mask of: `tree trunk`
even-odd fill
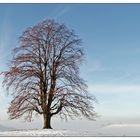
[[[46,114],[43,114],[44,121],[44,125],[43,129],[52,129],[51,124],[51,116]]]

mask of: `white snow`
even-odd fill
[[[38,137],[36,136],[43,137],[52,137],[75,136],[75,137],[78,136],[82,137],[87,136],[120,136],[140,136],[140,124],[108,124],[99,128],[95,128],[90,130],[83,131],[85,130],[75,130],[57,129],[30,129],[22,130],[24,129],[17,130],[13,130],[9,131],[9,130],[0,132],[0,136],[33,136]]]
[[[0,132],[0,136],[42,136],[40,137],[45,136],[89,136],[87,132],[81,132],[69,130],[62,130],[46,129],[41,129],[39,130],[19,130]]]

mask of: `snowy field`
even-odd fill
[[[0,132],[0,136],[19,136],[24,137],[28,136],[43,137],[71,137],[73,136],[78,137],[76,136],[85,137],[96,137],[113,136],[119,136],[123,137],[130,136],[139,136],[140,138],[140,125],[138,124],[108,124],[107,126],[103,126],[100,128],[93,129],[84,131],[82,129],[80,132],[80,130],[56,129],[29,129],[23,130],[25,129],[15,130],[4,130]]]
[[[12,131],[8,131],[0,132],[0,136],[42,136],[40,137],[44,136],[46,137],[57,136],[55,137],[60,136],[89,136],[88,132],[80,132],[68,130],[56,130],[52,129],[46,130],[40,129],[42,130],[22,130]]]

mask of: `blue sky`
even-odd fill
[[[81,68],[81,76],[86,80],[89,87],[89,92],[96,96],[99,103],[95,105],[95,110],[102,116],[96,120],[98,121],[92,123],[94,127],[94,125],[102,120],[105,124],[108,121],[112,123],[116,123],[123,122],[128,124],[131,123],[136,123],[140,124],[140,53],[140,4],[0,4],[0,72],[7,69],[7,65],[8,61],[11,57],[11,51],[14,47],[18,46],[18,38],[21,34],[27,27],[32,26],[43,20],[48,18],[55,19],[57,22],[64,23],[70,28],[75,30],[79,37],[83,39],[83,46],[85,50],[86,56],[86,62]],[[0,104],[2,108],[1,112],[5,111],[10,101],[10,97],[5,95],[5,91],[1,86]],[[1,121],[8,117],[4,112],[0,119]],[[2,76],[0,80],[2,82]],[[73,125],[71,128],[75,127]]]

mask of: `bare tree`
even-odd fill
[[[3,72],[5,77],[3,82],[7,89],[11,91],[11,95],[13,95],[13,99],[8,110],[9,115],[11,119],[16,119],[24,116],[30,121],[35,112],[43,115],[44,121],[44,128],[51,128],[51,117],[57,114],[59,114],[61,118],[67,119],[67,117],[77,117],[81,115],[91,120],[95,118],[96,113],[95,113],[92,101],[95,101],[95,98],[89,95],[87,91],[87,86],[83,80],[79,76],[79,65],[81,65],[83,61],[84,55],[83,50],[80,46],[81,40],[75,35],[74,31],[69,29],[63,24],[56,23],[54,20],[45,20],[35,26],[28,28],[23,33],[19,39],[20,43],[19,47],[15,48],[13,51],[13,58],[10,62],[10,66],[8,71]]]

